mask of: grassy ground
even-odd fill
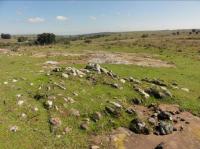
[[[128,122],[134,117],[125,113],[118,119],[106,115],[97,123],[91,121],[89,130],[85,131],[79,128],[81,122],[86,118],[90,117],[92,113],[98,111],[102,112],[109,101],[118,101],[124,105],[130,105],[130,100],[134,97],[139,97],[138,93],[135,92],[130,84],[123,85],[123,90],[116,89],[102,83],[102,81],[107,82],[112,82],[111,78],[97,76],[99,81],[95,85],[83,78],[70,78],[63,81],[66,86],[66,91],[56,88],[47,94],[54,95],[58,98],[55,102],[58,107],[67,113],[68,110],[72,108],[79,110],[82,116],[78,118],[64,113],[63,115],[54,109],[50,110],[46,110],[43,105],[44,100],[36,100],[32,97],[37,93],[40,86],[44,86],[40,92],[46,92],[45,86],[53,82],[60,82],[64,80],[57,76],[47,76],[45,72],[40,72],[43,68],[43,63],[48,60],[54,60],[59,61],[67,59],[63,56],[37,58],[29,56],[34,52],[62,51],[71,52],[82,52],[88,50],[104,50],[112,52],[143,53],[147,53],[161,59],[175,64],[177,68],[159,68],[143,67],[132,65],[123,65],[105,64],[101,65],[116,73],[122,77],[127,77],[131,76],[140,79],[147,77],[150,78],[158,78],[170,83],[176,82],[181,87],[185,87],[191,90],[189,93],[176,89],[170,89],[175,98],[161,101],[151,98],[144,103],[147,105],[153,102],[162,102],[179,104],[184,109],[192,112],[200,116],[200,65],[198,40],[197,35],[191,39],[185,34],[181,36],[175,37],[168,33],[158,33],[147,38],[141,38],[139,33],[123,33],[121,34],[115,34],[97,39],[93,39],[91,44],[87,44],[82,41],[75,41],[68,45],[58,44],[44,47],[32,46],[21,46],[19,51],[14,55],[10,56],[3,54],[0,55],[0,68],[1,72],[0,79],[0,115],[1,113],[0,121],[1,125],[0,130],[0,148],[88,148],[90,137],[95,134],[100,134],[108,132],[113,128],[120,126],[128,127]],[[62,128],[67,127],[73,128],[68,135],[62,135],[61,138],[56,137],[56,134],[50,132],[49,118],[53,116],[59,116],[62,121]],[[76,102],[72,104],[63,104],[63,97],[72,97]],[[9,128],[14,125],[19,126],[20,130],[15,133],[10,132]],[[17,105],[18,100],[23,100],[26,102],[21,106]],[[81,68],[85,65],[69,64],[67,65]],[[28,118],[22,118],[21,114],[26,113]],[[39,109],[36,113],[34,109],[35,106]],[[19,81],[14,83],[12,79],[16,79]],[[78,96],[73,95],[74,92],[78,93]],[[21,94],[20,99],[15,96]],[[33,86],[29,85],[33,82]],[[24,54],[20,56],[17,54]],[[8,82],[8,84],[3,83]]]

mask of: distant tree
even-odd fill
[[[193,34],[195,31],[196,33],[196,29],[192,29]]]
[[[144,34],[140,37],[143,38],[147,38],[148,36],[148,34]]]
[[[172,35],[176,35],[177,34],[173,32]]]
[[[6,34],[2,33],[1,36],[2,39],[11,39],[11,35],[10,34]]]
[[[89,39],[85,39],[84,42],[88,44],[92,42],[93,41]]]
[[[178,35],[181,33],[178,31],[175,33]]]
[[[18,39],[18,42],[22,42],[27,41],[27,37],[21,36],[22,37],[18,37],[17,41]]]
[[[193,34],[191,33],[193,32],[189,32],[189,35]]]
[[[55,36],[56,38],[55,34],[51,33],[45,33],[37,35],[36,45],[37,44],[43,45],[55,43]]]

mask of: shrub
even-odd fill
[[[9,34],[3,34],[2,32],[1,37],[3,39],[11,39],[11,35]]]
[[[27,41],[27,37],[26,37],[20,36],[22,37],[18,37],[17,41],[20,42],[22,42]]]
[[[140,37],[145,38],[149,37],[148,36],[148,34],[144,34]]]
[[[66,45],[70,45],[70,40],[67,40],[63,43]]]
[[[37,37],[37,39],[35,43],[38,44],[43,45],[55,43],[55,36],[56,38],[55,34],[51,33],[42,33],[44,34],[39,34]]]
[[[89,44],[90,43],[93,41],[89,39],[85,39],[84,42]]]

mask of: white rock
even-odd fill
[[[124,79],[120,79],[120,82],[124,84],[126,81]]]
[[[119,103],[113,102],[110,103],[114,105],[114,106],[118,108],[122,108],[122,107]]]
[[[10,131],[15,132],[17,132],[19,130],[18,126],[11,126],[10,129]]]
[[[191,91],[187,88],[182,88],[180,89],[186,92],[188,92]]]
[[[45,64],[56,65],[59,63],[56,61],[46,61]]]
[[[16,97],[19,98],[23,95],[20,94],[17,94]]]
[[[13,79],[12,82],[14,83],[18,81],[19,80]]]
[[[68,78],[69,77],[68,74],[64,73],[62,73],[62,77],[64,78]]]
[[[36,112],[40,109],[36,108],[38,107],[34,107],[34,109],[32,109]]]
[[[21,106],[24,102],[23,100],[20,100],[16,103]]]
[[[28,116],[24,113],[22,113],[21,116],[22,118],[26,118]]]
[[[7,83],[9,82],[4,82],[5,85],[9,84]]]

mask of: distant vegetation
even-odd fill
[[[36,44],[43,45],[45,45],[55,43],[55,36],[56,38],[55,34],[51,33],[42,33],[44,34],[39,34],[37,37]]]
[[[28,38],[23,36],[19,36],[21,37],[18,37],[17,41],[18,39],[18,42],[24,42],[28,40]]]
[[[11,39],[11,35],[10,34],[6,34],[2,33],[1,36],[2,39]]]

